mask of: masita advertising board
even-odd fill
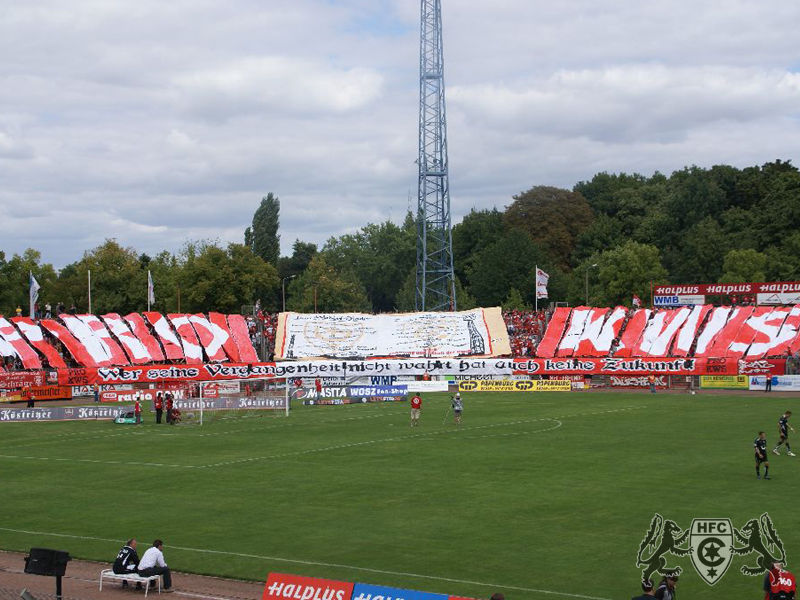
[[[550,391],[569,391],[572,389],[571,382],[566,380],[470,380],[470,381],[459,381],[459,391],[470,392],[476,391],[481,392],[527,392]]]

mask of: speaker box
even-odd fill
[[[71,559],[69,552],[40,548],[31,548],[29,555],[25,559],[25,573],[49,576],[63,576],[65,573],[66,565]]]

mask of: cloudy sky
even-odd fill
[[[0,249],[9,254],[35,246],[46,260],[61,268],[110,236],[145,253],[179,249],[187,239],[239,240],[262,196],[272,190],[281,200],[282,251],[289,254],[294,239],[317,242],[389,218],[399,223],[416,193],[419,39],[419,0],[30,0],[0,0]],[[800,6],[797,1],[599,0],[442,0],[453,217],[456,222],[473,207],[506,206],[515,194],[537,184],[568,187],[601,171],[669,172],[688,164],[750,166],[779,158],[794,160],[800,139],[800,45],[797,40]]]

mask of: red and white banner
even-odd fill
[[[84,366],[90,368],[100,366],[89,353],[85,347],[62,325],[56,321],[51,319],[42,319],[39,324],[63,344],[70,353],[75,361]]]
[[[142,316],[136,313],[132,313],[125,316],[124,319],[137,339],[144,345],[148,353],[156,363],[164,361],[164,355],[158,342],[150,333]]]
[[[637,347],[650,317],[653,311],[647,309],[641,309],[635,311],[633,315],[628,322],[622,335],[619,346],[615,354],[616,357],[631,357],[633,349]]]
[[[276,573],[270,573],[267,580],[261,600],[351,600],[354,583]]]
[[[241,360],[237,344],[229,327],[226,317],[222,313],[211,312],[209,315],[209,321],[214,325],[218,327],[228,334],[228,336],[223,345],[224,350],[232,362],[247,362]]]
[[[731,283],[709,284],[665,285],[654,286],[654,295],[730,295],[753,294],[767,294],[800,292],[800,282],[769,282],[765,283]]]
[[[229,330],[232,334],[239,353],[241,362],[248,363],[255,363],[259,360],[251,342],[247,323],[242,315],[232,314],[228,316]]]
[[[134,364],[144,364],[155,361],[146,347],[143,342],[136,337],[129,328],[125,320],[119,315],[115,313],[110,313],[102,316],[103,320],[113,334],[121,343],[127,355],[129,363]]]
[[[152,326],[162,345],[167,360],[184,360],[184,355],[181,342],[172,330],[169,323],[165,317],[159,313],[155,312],[146,312],[142,314]]]
[[[548,298],[548,294],[547,287],[549,280],[549,275],[542,270],[536,267],[536,295],[537,299]]]
[[[561,340],[568,319],[569,319],[572,309],[565,307],[557,307],[550,320],[542,340],[537,348],[537,356],[550,358],[554,356]]]
[[[101,344],[110,358],[112,365],[127,365],[130,361],[121,347],[114,339],[104,323],[97,317],[93,315],[79,315],[78,318],[86,324],[90,329],[95,338],[99,340]]]
[[[12,347],[14,352],[20,359],[23,365],[26,369],[41,369],[42,365],[38,355],[20,335],[10,322],[4,318],[0,316],[0,339],[6,342],[6,347],[2,354],[9,356],[14,356],[9,353],[8,346]]]
[[[230,334],[227,330],[213,323],[202,314],[195,314],[187,317],[193,326],[209,360],[213,362],[222,362],[229,359],[224,350],[224,344],[231,338]]]
[[[39,325],[35,324],[33,320],[27,317],[16,317],[11,320],[18,328],[23,335],[33,347],[44,355],[52,368],[65,368],[66,364],[56,349],[44,339],[44,335]]]
[[[0,388],[5,390],[26,388],[32,386],[43,386],[46,382],[46,375],[45,371],[20,371],[16,372],[12,371],[2,371],[0,374]]]
[[[188,315],[182,314],[168,314],[167,317],[172,325],[179,334],[181,341],[186,363],[191,364],[199,364],[203,362],[203,352],[195,331],[189,319]]]

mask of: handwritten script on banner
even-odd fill
[[[296,359],[326,357],[331,358],[400,357],[446,357],[471,356],[490,357],[510,354],[510,348],[507,330],[499,307],[458,312],[410,313],[391,315],[372,315],[356,313],[336,314],[318,314],[280,313],[276,338],[276,359]]]

